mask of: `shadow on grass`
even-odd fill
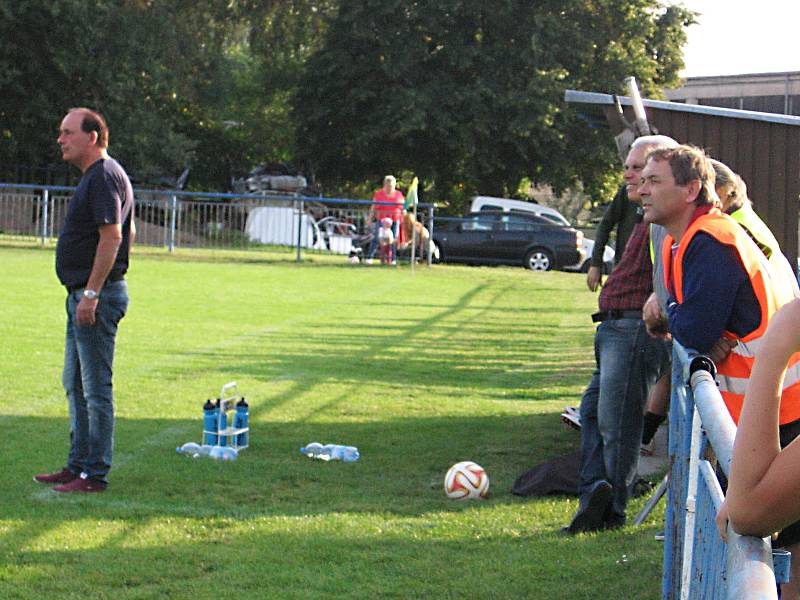
[[[253,427],[253,444],[236,462],[224,463],[175,456],[173,448],[199,429],[199,421],[121,420],[118,427],[118,459],[106,494],[64,497],[30,481],[29,475],[41,464],[57,464],[65,445],[65,419],[13,418],[7,423],[32,443],[9,465],[7,482],[14,482],[6,498],[0,544],[4,551],[0,563],[5,597],[36,598],[94,597],[99,586],[105,597],[224,597],[233,585],[240,597],[448,597],[454,578],[478,598],[554,598],[569,585],[571,598],[595,598],[601,595],[616,598],[657,598],[661,548],[648,535],[632,530],[569,539],[556,534],[575,508],[573,502],[515,498],[508,490],[517,473],[548,457],[573,448],[578,441],[575,433],[561,428],[556,416],[407,419],[360,425],[258,422]],[[485,466],[492,480],[492,497],[485,501],[448,501],[440,486],[445,471],[454,461],[472,459]],[[360,445],[362,459],[352,464],[326,463],[301,457],[296,447],[312,439],[348,441]],[[58,575],[65,569],[80,574],[66,591]],[[575,572],[591,573],[591,577],[574,577]]]
[[[520,388],[531,388],[530,400],[537,396],[536,388],[543,383],[564,383],[565,376],[587,370],[591,365],[591,347],[576,354],[575,339],[591,333],[589,327],[549,322],[533,314],[529,323],[515,323],[512,330],[505,316],[493,314],[494,302],[504,295],[506,289],[492,290],[492,300],[477,307],[473,303],[488,287],[484,284],[474,286],[451,304],[440,306],[435,314],[417,319],[404,315],[389,323],[374,323],[346,312],[338,322],[327,315],[322,323],[305,322],[289,330],[256,330],[238,339],[240,343],[179,352],[161,370],[168,378],[185,375],[187,363],[194,369],[268,381],[287,378],[298,380],[297,394],[323,382],[345,382],[358,385],[389,386],[406,386],[410,383],[426,386],[462,387],[466,385],[489,387],[492,382],[513,390],[518,398]],[[562,315],[570,311],[562,308],[543,311]]]
[[[532,320],[536,320],[537,316],[544,314],[562,315],[569,314],[585,315],[586,326],[591,327],[591,316],[587,311],[579,307],[574,308],[559,306],[547,306],[537,307],[535,311],[528,307],[498,306],[494,305],[473,303],[469,305],[469,309],[478,311],[491,310],[504,314],[528,314]],[[383,301],[380,306],[395,307],[401,314],[405,310],[414,310],[422,308],[446,308],[448,304],[427,303],[419,302],[411,303]],[[536,293],[543,292],[560,292],[563,290],[547,289],[537,286]],[[330,305],[340,305],[352,308],[352,303],[340,302],[329,302]],[[519,324],[514,322],[515,327]]]
[[[413,347],[393,343],[394,335],[369,338],[356,334],[343,334],[331,339],[322,334],[306,333],[249,336],[241,345],[185,351],[178,356],[173,364],[160,367],[159,371],[167,378],[184,376],[187,372],[186,362],[191,365],[190,369],[201,373],[218,373],[220,378],[250,378],[265,382],[290,379],[297,382],[295,396],[324,383],[350,384],[354,389],[369,386],[373,389],[466,388],[479,395],[503,396],[506,390],[518,398],[535,401],[548,399],[554,388],[587,383],[593,364],[592,350],[576,351],[572,341],[559,341],[555,329],[568,336],[567,327],[549,327],[552,341],[545,347],[537,341],[543,337],[532,333],[529,340],[493,347],[486,341],[495,335],[501,340],[502,329],[491,334],[484,329],[473,338],[448,336],[446,332],[438,332],[444,337],[433,342],[423,338]]]
[[[56,510],[65,515],[82,515],[88,505],[108,515],[138,513],[161,515],[255,517],[263,515],[304,515],[343,512],[417,515],[432,511],[459,511],[485,505],[522,501],[509,493],[512,483],[521,472],[548,458],[575,449],[580,440],[574,431],[565,428],[556,414],[534,416],[405,418],[369,423],[273,422],[255,419],[252,423],[251,444],[236,461],[223,463],[205,459],[193,459],[176,454],[175,448],[187,441],[199,441],[202,420],[118,419],[115,457],[109,490],[102,495],[74,496],[56,494],[31,480],[33,473],[59,469],[67,456],[67,420],[18,416],[6,419],[7,426],[31,442],[10,461],[10,481],[19,482],[9,491],[17,499],[5,505],[5,519],[30,518],[32,505],[38,513]],[[447,499],[442,490],[443,477],[450,465],[465,459],[481,463],[490,475],[492,498],[484,503],[458,502]],[[312,441],[345,443],[360,447],[361,459],[354,463],[326,462],[309,459],[298,452],[300,447]]]
[[[137,546],[136,537],[150,535],[159,523],[133,522],[98,535],[87,547],[63,546],[39,550],[22,550],[6,555],[14,561],[5,568],[17,576],[4,576],[5,592],[15,598],[113,597],[118,598],[451,598],[468,596],[482,598],[560,598],[568,587],[570,598],[627,598],[641,600],[658,598],[659,547],[639,536],[601,535],[570,538],[528,530],[521,524],[499,531],[490,524],[454,522],[438,529],[435,523],[392,523],[378,518],[350,527],[304,527],[301,523],[265,524],[244,531],[235,522],[167,523],[157,540]],[[37,522],[29,530],[30,540],[49,535],[45,522]],[[73,578],[67,590],[56,575],[63,567],[82,576]],[[164,540],[167,530],[174,536]]]

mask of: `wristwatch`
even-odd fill
[[[83,293],[83,297],[84,297],[90,300],[94,300],[98,298],[99,297],[99,293],[97,291],[89,289],[84,289]]]

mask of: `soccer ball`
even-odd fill
[[[445,477],[444,484],[444,488],[445,492],[449,498],[459,499],[466,498],[487,498],[489,489],[489,478],[484,469],[477,464],[471,461],[463,461],[452,466],[448,471]]]

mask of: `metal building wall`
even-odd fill
[[[739,118],[647,108],[648,116],[659,132],[669,135],[681,142],[689,143],[705,148],[710,155],[728,165],[743,178],[756,211],[773,231],[793,266],[798,255],[798,198],[800,194],[800,126]]]
[[[796,266],[798,254],[798,211],[800,207],[800,117],[650,100],[644,100],[645,109],[650,123],[659,133],[666,134],[683,143],[689,143],[705,148],[711,156],[727,164],[745,180],[756,211],[773,231],[790,263]],[[606,117],[612,135],[619,133],[623,127],[615,108],[614,95],[568,90],[564,98],[579,111]],[[625,116],[631,122],[635,121],[628,97],[619,97]]]

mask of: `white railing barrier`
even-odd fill
[[[723,499],[717,468],[727,477],[735,434],[735,426],[716,385],[714,364],[706,357],[689,352],[674,342],[673,353],[672,395],[670,408],[669,459],[670,466],[662,586],[662,599],[777,599],[776,579],[786,582],[788,575],[788,552],[776,552],[774,565],[770,540],[748,536],[740,536],[728,528],[728,543],[723,542],[717,531],[714,519]],[[710,450],[716,456],[717,470],[709,459]]]

